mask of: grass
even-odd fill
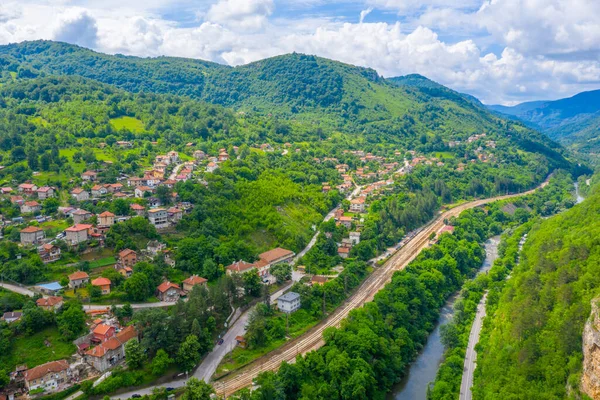
[[[9,371],[13,371],[17,365],[25,364],[30,368],[52,361],[69,358],[76,351],[76,347],[70,342],[63,342],[57,328],[54,327],[46,329],[31,336],[18,336],[11,347],[10,355],[0,355],[0,364]],[[48,346],[44,345],[46,340],[51,344]]]
[[[95,260],[90,262],[90,268],[93,269],[107,266],[116,264],[116,258],[113,256],[109,256],[111,257],[106,257],[101,259]]]
[[[455,155],[453,153],[449,152],[437,152],[433,154],[435,155],[434,156],[439,159],[451,159],[455,158]]]
[[[125,129],[130,131],[134,133],[139,133],[144,132],[145,128],[143,122],[139,119],[127,116],[122,116],[124,117],[114,118],[110,120],[110,124],[117,130]]]

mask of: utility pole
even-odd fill
[[[322,312],[325,317],[326,314],[326,308],[325,295],[325,291],[323,287],[322,290],[323,288],[323,292],[322,307],[323,307]]]

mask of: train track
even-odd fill
[[[527,192],[484,199],[462,204],[440,214],[408,241],[386,261],[384,265],[376,269],[341,306],[336,309],[332,314],[301,336],[289,341],[279,348],[267,354],[216,382],[213,385],[218,395],[223,396],[231,395],[241,389],[252,385],[253,381],[261,372],[277,370],[283,361],[293,363],[297,355],[304,354],[317,349],[324,345],[322,337],[324,330],[330,327],[339,327],[342,320],[348,316],[350,311],[361,306],[367,302],[372,301],[377,292],[390,282],[395,271],[402,270],[425,248],[429,245],[429,238],[432,233],[438,233],[445,224],[444,221],[452,217],[456,217],[465,210],[481,206],[491,202],[513,198],[533,193],[537,188]],[[548,182],[547,180],[539,188],[546,186]]]

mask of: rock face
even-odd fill
[[[600,399],[600,298],[594,298],[591,303],[591,313],[585,325],[582,337],[584,358],[583,363],[583,370],[581,382],[581,390],[593,399]]]

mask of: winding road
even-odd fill
[[[459,398],[461,400],[472,400],[472,393],[471,389],[473,384],[473,378],[476,365],[477,354],[475,350],[475,347],[478,342],[482,327],[483,321],[486,315],[486,306],[487,292],[486,292],[477,307],[476,315],[471,328],[468,345],[465,356],[464,365]]]
[[[278,349],[273,351],[214,383],[215,389],[218,395],[230,395],[243,388],[251,386],[254,380],[260,372],[277,370],[282,362],[292,363],[297,355],[306,353],[319,348],[324,344],[322,337],[324,330],[330,327],[338,327],[343,319],[347,317],[350,311],[372,300],[377,292],[385,286],[391,279],[395,271],[402,270],[425,248],[429,246],[429,237],[432,233],[436,233],[445,225],[444,220],[457,216],[463,211],[495,201],[513,198],[533,193],[537,188],[526,192],[484,199],[462,204],[445,212],[440,214],[402,247],[382,266],[376,269],[347,300],[328,317],[303,335],[291,340]],[[548,182],[547,179],[539,188],[546,186]]]

